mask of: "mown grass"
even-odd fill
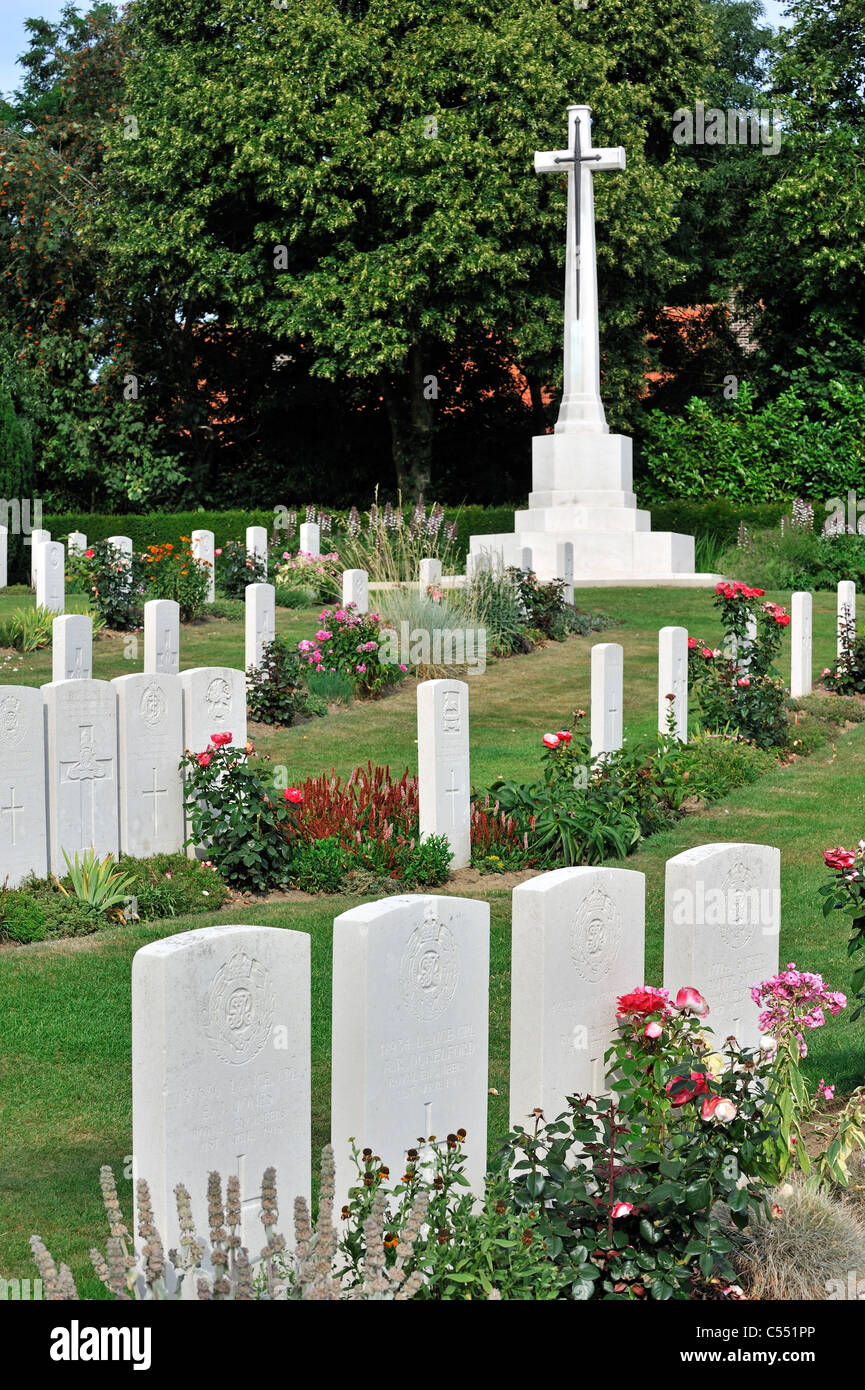
[[[97,1181],[99,1165],[108,1161],[120,1177],[131,1148],[130,965],[135,951],[149,940],[216,921],[239,920],[307,931],[312,941],[313,999],[313,1155],[329,1135],[330,957],[333,917],[356,901],[345,897],[285,902],[233,912],[108,930],[92,938],[0,950],[0,1276],[33,1275],[26,1239],[35,1231],[82,1277],[81,1292],[93,1293],[86,1251],[105,1236]],[[859,840],[865,819],[865,727],[859,727],[806,758],[774,772],[643,845],[627,864],[647,875],[647,979],[660,984],[665,860],[693,844],[721,840],[751,840],[778,845],[782,853],[782,960],[821,971],[837,989],[847,986],[846,918],[822,919],[815,890],[823,880],[822,847]],[[494,665],[471,683],[473,779],[479,787],[496,775],[531,776],[536,772],[539,730],[558,725],[576,705],[588,706],[589,647],[597,640],[620,640],[625,648],[625,727],[630,738],[651,732],[656,722],[656,632],[661,625],[677,621],[710,640],[718,635],[709,595],[696,591],[638,591],[586,591],[577,602],[621,616],[625,626]],[[268,734],[261,740],[298,777],[333,766],[346,773],[361,759],[415,767],[414,694],[409,688],[382,702],[357,705],[319,721]],[[490,1073],[490,1136],[501,1134],[507,1125],[510,898],[491,877],[481,892],[492,906]],[[862,1082],[865,1025],[850,1026],[843,1015],[812,1036],[808,1075],[835,1080],[843,1092]],[[217,637],[215,623],[183,631],[183,665],[242,661],[242,628],[227,622]],[[815,600],[815,667],[831,658],[834,624],[833,595],[816,595]],[[130,668],[100,652],[102,678]],[[291,625],[302,634],[316,614],[291,613]],[[121,1195],[129,1209],[130,1184],[121,1182]]]

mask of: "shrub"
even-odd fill
[[[738,544],[729,546],[719,555],[714,567],[721,572],[737,572],[748,584],[783,590],[833,590],[841,580],[852,580],[860,587],[865,581],[865,536],[843,532],[827,535],[813,531],[813,517],[803,516],[800,510],[799,517],[783,518],[777,528],[753,533],[742,531]]]
[[[840,635],[840,652],[836,660],[834,669],[825,667],[822,673],[823,682],[827,690],[834,694],[847,696],[865,693],[865,636],[857,636],[856,619],[845,604],[839,623]]]
[[[759,406],[752,387],[744,382],[735,400],[718,409],[699,396],[688,402],[683,413],[671,416],[653,410],[646,418],[640,498],[649,504],[663,498],[715,496],[741,502],[763,503],[796,495],[826,497],[844,495],[849,487],[865,492],[865,387],[834,382],[828,397],[815,408],[790,387],[775,399]]]
[[[185,773],[185,803],[192,834],[186,844],[203,844],[227,884],[235,887],[263,891],[286,881],[295,829],[294,789],[286,789],[278,799],[261,762],[251,762],[254,746],[250,740],[243,748],[231,747],[231,732],[214,732],[206,750],[197,754],[187,752],[180,761]]]
[[[56,614],[42,608],[15,609],[12,614],[0,623],[0,646],[7,646],[26,654],[52,645],[53,620]]]
[[[277,606],[295,610],[314,606],[320,601],[316,589],[300,585],[296,586],[281,584],[276,584],[275,589],[275,601]]]
[[[341,887],[348,864],[348,853],[336,836],[329,836],[325,839],[295,844],[292,856],[290,875],[290,883],[297,889],[311,893],[337,893]]]
[[[298,650],[309,668],[316,673],[336,672],[352,681],[356,695],[377,698],[386,687],[401,682],[407,665],[383,660],[381,621],[378,613],[359,614],[354,604],[330,610],[326,609],[319,614],[320,628],[312,639],[298,641]]]
[[[44,940],[48,933],[45,914],[39,903],[22,891],[8,891],[0,894],[0,933],[6,939],[24,944]]]
[[[753,1299],[818,1301],[857,1296],[849,1291],[849,1271],[865,1289],[862,1272],[865,1268],[865,1226],[855,1215],[851,1206],[840,1202],[813,1180],[786,1184],[775,1196],[770,1213],[757,1214],[746,1229],[743,1246],[736,1256],[736,1265],[747,1292]]]
[[[142,859],[122,858],[122,868],[130,877],[130,890],[137,898],[139,917],[144,921],[216,910],[223,905],[228,895],[227,885],[213,863],[192,858],[180,853],[162,853]]]
[[[757,781],[777,764],[773,754],[726,732],[716,733],[701,729],[681,751],[681,764],[690,795],[709,802],[722,798],[736,788]]]
[[[228,599],[244,599],[246,586],[254,583],[267,582],[268,575],[267,564],[260,556],[248,554],[245,541],[229,540],[222,548],[222,553],[217,570],[217,583],[220,594]]]
[[[702,1021],[709,1008],[695,988],[682,988],[672,1004],[667,991],[642,986],[618,998],[618,1035],[606,1055],[608,1077],[615,1075],[615,1094],[607,1098],[569,1096],[569,1110],[550,1122],[537,1110],[531,1130],[517,1129],[508,1136],[494,1162],[498,1172],[513,1173],[515,1203],[522,1209],[539,1209],[538,1233],[549,1255],[566,1274],[572,1299],[688,1299],[694,1280],[736,1276],[729,1257],[733,1242],[717,1216],[719,1203],[727,1203],[734,1226],[741,1230],[765,1204],[765,1185],[774,1172],[763,1145],[772,1132],[762,1084],[763,1068],[753,1054],[729,1041],[720,1055]]]
[[[496,800],[491,804],[490,792],[474,800],[471,807],[471,830],[472,864],[483,872],[500,872],[534,866],[538,861],[529,851],[528,831],[519,832],[514,816],[507,815]]]
[[[564,619],[564,579],[556,579],[542,584],[534,573],[513,568],[511,572],[525,616],[526,626],[541,633],[547,638],[560,641],[566,634]]]
[[[274,572],[274,584],[282,595],[295,588],[305,595],[312,591],[316,602],[331,602],[340,598],[342,586],[342,571],[346,567],[336,552],[315,556],[299,550],[295,556],[286,550],[276,564]]]
[[[305,714],[324,714],[327,708],[319,698],[311,696],[304,679],[303,666],[299,655],[284,638],[277,636],[264,646],[260,665],[247,670],[247,706],[250,717],[259,722],[271,725],[290,726],[298,716]]]
[[[761,748],[785,747],[789,741],[789,722],[785,711],[786,691],[773,666],[789,616],[782,608],[768,601],[754,609],[751,600],[763,597],[763,589],[752,589],[740,582],[729,583],[724,581],[716,587],[714,604],[720,610],[725,636],[724,650],[712,649],[693,636],[688,638],[690,683],[696,694],[705,728],[717,732],[731,728]]]
[[[452,853],[444,837],[431,836],[420,842],[417,779],[406,770],[398,781],[393,778],[389,768],[368,766],[356,769],[345,783],[333,774],[308,779],[298,791],[296,838],[293,851],[304,873],[311,863],[317,870],[323,861],[328,867],[328,882],[336,883],[335,864],[341,862],[345,886],[356,892],[367,891],[372,883],[386,879],[404,886],[434,886],[446,881]],[[332,845],[323,856],[308,853],[308,846],[331,841]],[[292,882],[296,863],[292,857]],[[343,857],[337,855],[337,845],[342,849]]]
[[[109,629],[125,632],[141,624],[146,574],[146,567],[139,555],[123,555],[106,541],[101,541],[80,555],[69,556],[67,565],[80,584],[83,592],[89,594],[93,605]]]
[[[521,836],[527,836],[527,847],[540,867],[556,864],[591,864],[630,853],[643,836],[669,824],[680,812],[687,785],[681,765],[681,748],[672,737],[659,735],[654,747],[626,749],[596,758],[591,757],[589,736],[576,729],[585,712],[575,711],[573,731],[564,729],[542,736],[542,777],[538,782],[523,785],[497,779],[489,791]]]
[[[818,890],[823,899],[823,916],[827,917],[836,910],[852,916],[847,947],[847,957],[857,956],[858,951],[865,949],[865,845],[861,842],[855,851],[839,846],[824,851],[824,862],[831,875],[830,880]],[[856,1007],[850,1018],[854,1023],[865,1010],[865,961],[854,967],[851,983],[856,999]]]
[[[61,894],[76,898],[94,912],[119,921],[125,920],[123,906],[130,895],[131,876],[116,867],[113,857],[109,852],[102,861],[97,859],[96,851],[92,847],[83,851],[80,860],[77,850],[71,860],[66,850],[62,850],[67,869],[66,879],[56,881]]]
[[[526,623],[513,570],[501,574],[491,567],[483,565],[474,570],[470,583],[462,591],[460,605],[468,621],[477,628],[485,628],[487,635],[487,646],[491,653],[504,656],[530,651],[532,644],[525,633]]]
[[[191,622],[204,611],[209,589],[209,563],[194,557],[189,537],[181,536],[179,545],[169,542],[162,545],[149,545],[141,558],[145,569],[145,598],[174,600],[179,604],[181,622]]]

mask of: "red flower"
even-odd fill
[[[701,652],[702,656],[707,659],[711,659],[714,655],[713,650],[706,647],[702,647]]]
[[[565,744],[569,744],[572,739],[572,735],[570,731],[564,730],[559,730],[556,735],[560,741]]]
[[[232,740],[232,734],[229,732],[222,732],[212,735],[211,740],[216,747],[220,747],[230,743]]]
[[[690,1072],[690,1078],[679,1076],[674,1077],[665,1087],[667,1093],[671,1094],[673,1107],[679,1107],[694,1099],[699,1095],[708,1094],[707,1077],[701,1073]],[[687,1084],[690,1079],[691,1085]]]
[[[659,1011],[668,1012],[668,994],[667,990],[644,986],[636,989],[629,993],[619,997],[617,1001],[617,1017],[621,1018],[630,1015],[643,1015]]]
[[[94,554],[94,549],[90,548],[91,549],[85,550],[84,554],[85,558],[93,558]]]
[[[632,1204],[622,1201],[618,1201],[612,1208],[610,1214],[613,1219],[618,1219],[629,1215],[633,1212],[634,1208]]]
[[[835,848],[824,851],[824,859],[828,867],[839,869],[849,869],[855,864],[855,853],[840,846]]]
[[[778,624],[785,627],[790,624],[791,619],[789,615],[783,612],[775,613],[775,619]]]
[[[299,804],[303,799],[303,793],[297,788],[293,787],[283,791],[283,799],[293,804]]]
[[[697,639],[693,637],[689,637],[687,645],[688,645],[689,649],[695,649],[697,646]]]
[[[212,760],[212,754],[205,752],[197,754],[197,761],[200,767],[206,768]]]
[[[560,740],[558,734],[548,733],[543,735],[542,740],[543,744],[548,748],[553,749],[559,746]]]

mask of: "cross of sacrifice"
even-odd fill
[[[8,814],[10,817],[11,839],[11,845],[16,846],[16,812],[23,810],[23,805],[15,804],[15,786],[9,786],[9,805],[4,806],[0,806],[0,814]]]
[[[451,797],[451,818],[452,826],[455,826],[456,802],[455,797],[460,794],[460,789],[456,786],[455,771],[452,767],[450,775],[450,786],[445,788],[445,795]]]
[[[94,784],[96,780],[113,780],[113,758],[95,758],[94,753],[93,726],[81,725],[79,729],[80,743],[79,757],[76,762],[60,762],[62,782],[79,782],[80,849],[86,848],[96,842]],[[84,792],[85,786],[89,787],[89,839],[85,828],[86,822]]]
[[[167,795],[167,788],[158,788],[157,783],[157,770],[155,766],[152,769],[152,787],[142,789],[142,795],[153,798],[152,804],[153,812],[153,831],[154,835],[158,835],[158,797],[162,795]]]
[[[593,149],[591,142],[591,107],[571,104],[568,108],[568,148],[563,150],[535,152],[534,165],[536,173],[562,173],[566,168],[568,176],[567,227],[565,281],[563,393],[555,433],[608,432],[600,391],[600,362],[593,180],[593,172],[624,170],[626,163],[625,151],[621,147]]]

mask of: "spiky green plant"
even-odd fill
[[[491,566],[482,565],[475,572],[470,582],[462,592],[460,602],[465,624],[486,629],[488,651],[506,656],[520,649],[526,625],[526,618],[513,573],[501,573]]]
[[[52,623],[56,614],[43,608],[15,609],[0,626],[0,646],[11,647],[23,653],[28,653],[50,646],[52,638]]]
[[[122,919],[122,906],[130,895],[134,881],[133,877],[117,868],[110,852],[102,861],[98,861],[94,847],[84,850],[80,862],[77,850],[72,861],[64,848],[63,853],[71,886],[71,892],[61,880],[54,879],[61,892],[79,899],[96,910]]]

